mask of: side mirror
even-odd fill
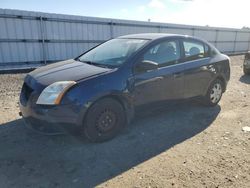
[[[158,68],[158,63],[152,61],[146,60],[143,61],[138,64],[137,63],[136,70],[138,72],[145,72],[150,70],[154,70]]]

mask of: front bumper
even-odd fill
[[[27,127],[28,127],[45,134],[59,134],[74,130],[80,126],[77,126],[77,115],[78,113],[74,110],[74,106],[72,105],[57,105],[53,106],[43,105],[37,105],[36,102],[38,98],[39,94],[38,95],[35,91],[31,91],[29,95],[27,97],[27,93],[25,93],[25,88],[23,88],[21,93],[20,96],[20,103],[19,101],[21,114]]]

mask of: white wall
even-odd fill
[[[216,46],[221,51],[228,54],[245,52],[249,50],[250,31],[237,29],[191,26],[174,24],[154,23],[150,22],[132,21],[113,19],[87,17],[35,12],[3,9],[0,9],[0,70],[2,66],[23,65],[47,62],[73,58],[92,47],[108,39],[127,34],[142,33],[172,33],[196,36],[207,40]]]

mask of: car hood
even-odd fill
[[[29,82],[29,78],[35,80],[40,84],[44,86],[50,85],[51,84],[57,81],[77,81],[96,75],[106,72],[111,70],[111,69],[99,67],[92,65],[91,65],[71,59],[71,60],[62,61],[60,62],[41,67],[29,73],[26,80],[27,81]]]

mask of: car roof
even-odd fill
[[[170,38],[181,38],[197,40],[206,44],[212,48],[218,51],[212,44],[205,40],[200,38],[187,35],[176,34],[164,33],[143,33],[139,34],[134,34],[126,35],[118,37],[118,38],[125,39],[139,39],[154,40]]]
[[[119,38],[126,38],[141,39],[146,39],[153,40],[162,38],[171,37],[175,37],[194,38],[187,35],[174,34],[166,33],[143,33],[141,34],[134,34],[126,35],[118,37]]]

